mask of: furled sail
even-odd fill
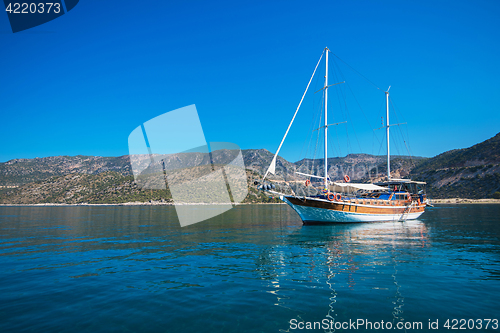
[[[334,182],[333,184],[329,186],[329,190],[336,192],[353,192],[358,190],[373,191],[386,191],[389,189],[386,187],[384,187],[372,184],[360,183],[340,183]]]
[[[307,92],[311,82],[314,76],[320,62],[324,53],[324,51],[321,55],[319,60],[307,85],[307,86],[303,95],[296,110],[292,119],[280,144],[272,160],[270,165],[263,178],[264,181],[265,179],[269,173],[275,174],[276,162],[277,157],[280,150],[289,131],[292,125],[300,107]]]

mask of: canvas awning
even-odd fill
[[[390,178],[392,179],[382,182],[376,184],[380,184],[395,185],[404,184],[415,184],[424,185],[427,183],[425,182],[419,181],[415,181],[408,179],[400,179]]]
[[[372,191],[387,191],[387,187],[384,187],[372,184],[352,183],[338,183],[334,182],[333,185],[329,185],[330,189],[330,191],[337,192],[354,192],[359,190]]]

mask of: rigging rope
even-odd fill
[[[414,164],[415,166],[409,146],[409,142],[407,146],[407,142],[406,141],[400,126],[398,126],[399,130],[408,153],[410,158],[410,161],[414,167]],[[397,108],[395,104],[391,98],[390,97],[390,102],[393,107],[394,113],[396,117],[397,122],[399,123],[398,117],[398,113],[396,111]],[[403,121],[406,122],[403,115],[402,114]],[[409,139],[409,136],[407,132],[407,136]]]
[[[321,115],[315,114],[311,119],[311,123],[309,131],[311,134],[309,140],[310,141],[305,140],[302,147],[301,151],[299,155],[299,161],[302,159],[307,158],[307,155],[309,151],[312,140],[312,139],[314,132],[316,122],[317,118]],[[317,89],[319,80],[319,76],[317,76],[314,84],[315,90],[314,88],[315,92]],[[313,99],[312,102],[312,110],[316,109],[315,103],[315,99]],[[307,143],[307,147],[305,151],[304,153],[304,149],[306,146]]]
[[[341,92],[342,98],[344,102],[345,112],[347,115],[347,117],[343,114],[344,118],[348,118],[351,126],[354,133],[355,138],[358,144],[361,153],[362,150],[358,136],[354,126],[354,122],[352,120],[351,115],[348,109],[347,102],[347,97],[345,91],[341,90]],[[337,70],[339,73],[341,80],[345,82],[350,90],[350,91],[357,103],[357,101],[352,90],[345,79],[345,77],[342,72],[339,65],[334,61],[332,61],[334,65],[333,68],[337,68]],[[351,145],[348,132],[348,125],[347,124],[346,129],[346,134],[348,146],[348,153],[349,153],[351,147]],[[358,102],[358,105],[360,108],[363,114],[364,114],[364,112]],[[342,112],[343,113],[342,107],[340,105],[340,108]],[[340,97],[339,99],[339,105],[340,103]],[[365,119],[367,119],[366,116],[365,114]],[[337,95],[338,97],[338,93],[337,91]]]
[[[352,67],[340,58],[335,54],[332,54],[341,61],[357,74],[366,80],[375,87],[380,90],[384,92],[386,91],[380,88],[374,83],[367,78]]]
[[[319,144],[320,130],[318,130],[318,133],[316,137],[316,142],[312,159],[311,168],[311,174],[313,174],[315,161],[316,161],[316,155]],[[321,125],[322,116],[323,112],[323,105],[322,105],[319,112],[319,121],[318,123],[320,127]]]

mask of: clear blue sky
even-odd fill
[[[407,131],[413,155],[430,157],[451,149],[467,147],[490,138],[500,131],[500,19],[500,1],[494,1],[247,1],[82,1],[68,14],[38,27],[15,34],[11,32],[6,13],[0,15],[0,116],[0,161],[58,155],[87,155],[118,156],[128,154],[127,139],[131,131],[142,123],[165,112],[196,103],[207,141],[231,141],[243,148],[263,148],[275,151],[318,59],[325,46],[384,90],[391,84],[391,96],[403,121],[408,122]],[[378,127],[384,94],[373,88],[371,93],[356,94],[372,127]],[[371,128],[360,126],[355,134],[358,142],[340,153],[355,152],[378,153]],[[300,142],[294,131],[281,156],[293,161],[300,157],[293,143]],[[352,118],[366,120],[355,108],[350,108]],[[368,97],[375,96],[374,107],[369,107]]]

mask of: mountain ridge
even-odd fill
[[[57,156],[29,159],[15,159],[0,163],[0,203],[48,203],[107,202],[118,203],[127,200],[172,200],[168,189],[163,193],[158,192],[156,196],[135,186],[129,156],[109,157],[78,155],[76,156]],[[431,198],[491,198],[495,192],[500,191],[500,132],[493,137],[468,148],[450,150],[431,158],[417,157],[391,156],[391,176],[395,178],[410,177],[415,180],[421,180],[428,183],[428,193]],[[386,175],[387,165],[386,156],[363,154],[359,153],[338,157],[327,158],[330,179],[340,182],[347,173],[353,181],[362,182],[381,181]],[[274,154],[265,149],[244,149],[242,153],[249,185],[249,202],[261,202],[264,198],[253,185],[253,180],[260,180],[271,162]],[[300,182],[307,179],[295,173],[324,174],[324,160],[312,159],[302,159],[292,163],[279,156],[276,163],[276,175],[269,175],[269,179],[278,182]]]

